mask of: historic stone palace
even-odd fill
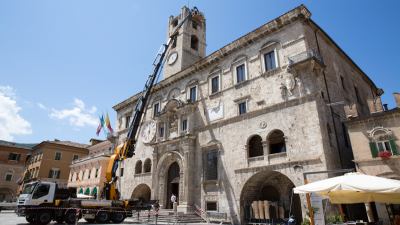
[[[124,162],[120,187],[123,198],[159,199],[162,208],[171,208],[171,195],[176,194],[179,212],[190,212],[195,207],[199,207],[235,224],[244,223],[254,215],[254,202],[268,201],[270,218],[288,217],[289,211],[296,216],[299,222],[306,212],[305,196],[292,195],[292,187],[304,184],[303,172],[329,170],[353,167],[351,150],[343,123],[352,112],[358,115],[368,115],[371,107],[379,104],[381,91],[338,45],[311,19],[311,14],[305,6],[301,5],[237,39],[209,55],[206,55],[206,28],[205,17],[201,13],[186,21],[167,56],[164,68],[164,78],[155,86],[141,129],[134,157]],[[118,119],[118,141],[124,140],[135,104],[140,92],[114,106]],[[180,14],[169,18],[168,29],[170,33],[188,13],[188,8],[183,7]]]

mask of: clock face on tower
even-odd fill
[[[150,143],[154,138],[156,131],[156,124],[154,120],[151,120],[149,121],[143,125],[143,128],[141,134],[142,141],[145,143]]]
[[[168,60],[168,64],[171,65],[175,63],[178,57],[178,53],[176,52],[172,52],[169,56]]]

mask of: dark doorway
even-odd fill
[[[177,162],[175,162],[171,164],[168,170],[167,185],[167,203],[166,207],[167,209],[171,209],[173,208],[171,200],[172,193],[173,194],[176,196],[176,202],[179,202],[179,188],[180,172],[180,168]]]

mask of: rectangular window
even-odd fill
[[[60,177],[60,170],[58,169],[53,168],[53,170],[52,168],[49,172],[49,174],[48,178],[59,179]]]
[[[217,180],[218,178],[218,150],[211,150],[206,153],[206,158],[205,169],[206,173],[205,176],[206,180]]]
[[[153,107],[153,117],[156,117],[160,112],[160,102],[158,102],[154,104]]]
[[[88,179],[92,178],[91,177],[91,170],[89,170],[88,173]]]
[[[275,51],[270,51],[272,52],[269,52],[265,54],[264,53],[265,69],[267,71],[273,70],[277,68],[275,58]]]
[[[183,132],[186,132],[187,130],[187,119],[183,119],[182,121],[182,125],[181,128]]]
[[[5,177],[5,181],[11,181],[12,179],[12,174],[8,173],[7,173]]]
[[[79,155],[74,154],[73,156],[73,160],[75,160],[79,159]]]
[[[162,138],[164,137],[164,125],[162,124],[160,124],[159,131],[159,137]]]
[[[194,86],[190,88],[189,93],[189,98],[190,102],[195,102],[197,99],[197,86]]]
[[[123,177],[124,173],[124,168],[120,168],[120,177]]]
[[[219,76],[214,76],[216,77],[211,78],[211,93],[213,94],[219,92],[220,88],[219,87]]]
[[[240,102],[242,103],[238,103],[239,116],[240,115],[245,114],[247,111],[247,106],[246,102]]]
[[[55,155],[55,160],[61,160],[61,152],[56,152]]]
[[[131,116],[127,115],[126,117],[125,128],[128,128],[130,123],[130,120]]]
[[[379,152],[380,151],[390,151],[391,153],[391,145],[390,147],[389,141],[383,141],[379,142],[376,142],[376,144]]]
[[[246,64],[242,64],[236,67],[236,75],[237,83],[240,83],[246,80],[245,65]]]
[[[99,177],[98,176],[99,169],[97,167],[95,173],[95,178]]]
[[[8,160],[10,160],[19,161],[20,159],[21,154],[13,153],[9,153]]]
[[[217,211],[217,202],[206,202],[206,211]]]

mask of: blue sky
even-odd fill
[[[113,1],[91,0],[48,1],[43,0],[27,1],[15,0],[11,1],[0,1],[0,139],[21,142],[39,142],[45,140],[59,139],[87,143],[95,134],[99,114],[109,112],[113,126],[117,117],[112,106],[141,90],[150,71],[153,58],[159,47],[165,41],[168,17],[179,13],[183,5],[197,6],[206,15],[207,31],[207,55],[278,16],[303,3],[312,11],[312,17],[371,78],[377,85],[385,90],[383,101],[394,107],[392,93],[400,90],[400,78],[399,59],[400,45],[398,44],[400,15],[397,11],[400,7],[400,1],[287,1],[283,0],[271,1],[264,0],[244,1],[196,1],[192,0],[178,1],[139,1],[125,0]]]

